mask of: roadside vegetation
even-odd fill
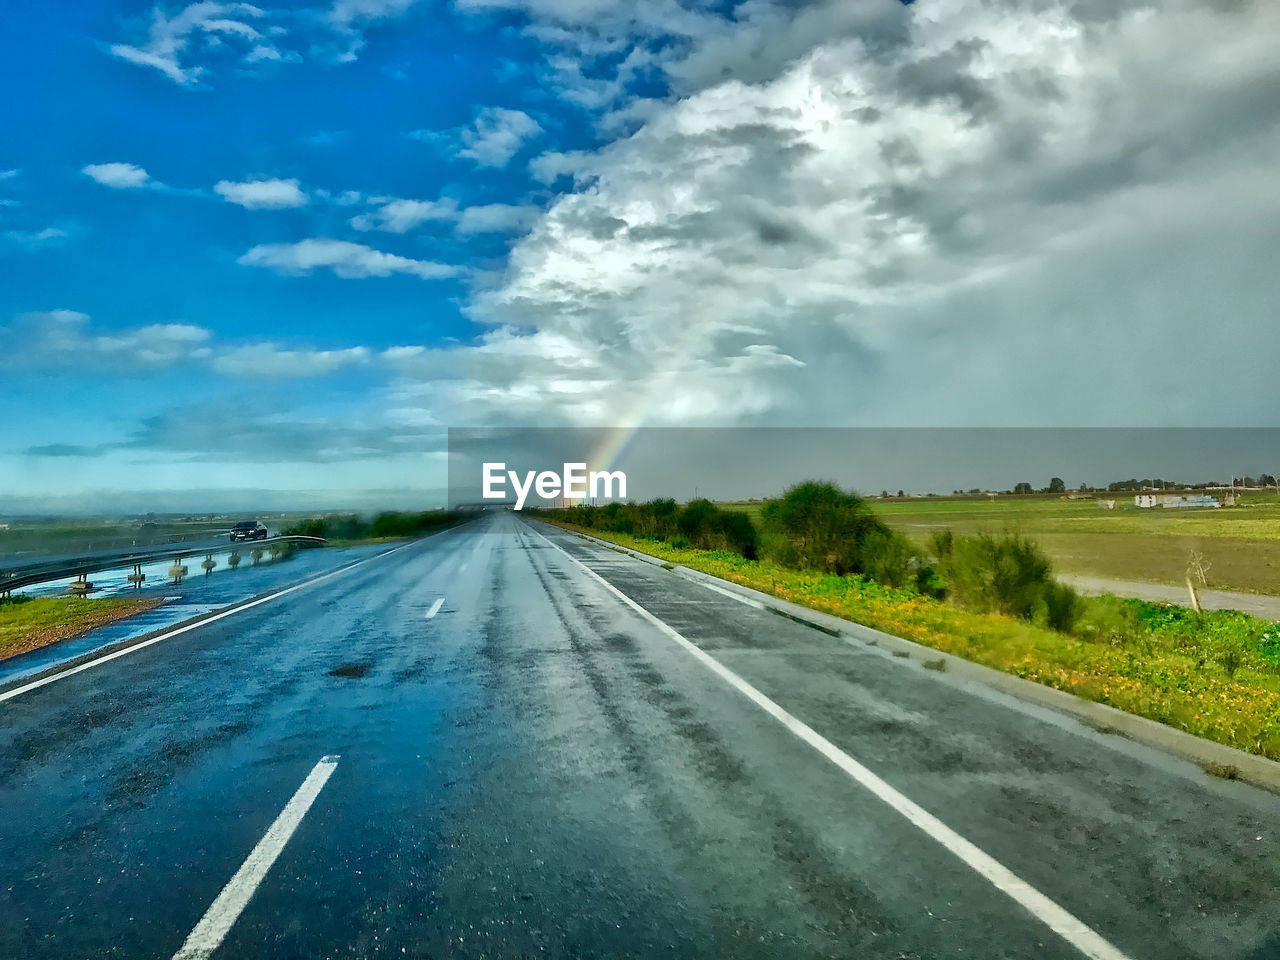
[[[355,514],[334,515],[307,519],[281,532],[286,535],[323,537],[335,545],[348,545],[352,543],[412,537],[456,523],[460,516],[454,512],[438,510],[415,512],[385,511],[370,518]]]
[[[1210,588],[1280,595],[1280,495],[1273,491],[1240,495],[1234,508],[1173,510],[1136,508],[1131,493],[1093,493],[1097,499],[1070,499],[1060,496],[907,497],[873,501],[878,515],[888,526],[906,535],[917,546],[928,549],[935,533],[946,528],[960,534],[1017,532],[1034,540],[1061,573],[1182,585],[1189,553],[1201,553],[1209,567]],[[758,518],[762,503],[724,505]],[[1113,510],[1099,507],[1099,500],[1116,502]]]
[[[706,501],[579,506],[540,512],[541,517],[640,551],[933,647],[939,650],[1131,712],[1237,748],[1280,760],[1280,625],[1230,610],[1199,614],[1188,608],[1109,596],[1084,598],[1054,579],[1052,562],[1033,540],[1019,533],[961,533],[936,529],[926,545],[887,526],[869,502],[829,484],[805,482],[747,512],[719,507]]]
[[[9,562],[19,562],[26,557],[154,545],[206,538],[218,534],[224,534],[231,523],[225,519],[158,517],[151,516],[135,518],[105,517],[66,518],[31,518],[13,519],[0,526],[0,565]]]
[[[44,598],[12,597],[0,600],[0,659],[15,656],[60,640],[67,639],[159,605],[162,597],[114,598],[51,597]]]

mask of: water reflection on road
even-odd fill
[[[387,543],[360,547],[307,549],[273,561],[265,550],[261,563],[253,565],[248,548],[238,549],[242,562],[236,569],[226,563],[232,549],[212,554],[217,566],[207,575],[200,567],[208,553],[182,560],[189,574],[178,584],[167,575],[172,560],[142,566],[147,579],[141,591],[133,588],[127,579],[132,567],[98,572],[89,577],[96,587],[92,596],[163,596],[165,601],[158,607],[93,630],[82,636],[57,642],[0,662],[0,684],[26,677],[115,643],[141,636],[343,565],[391,549]],[[65,596],[70,578],[14,591],[19,596]]]

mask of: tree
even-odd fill
[[[1065,482],[1059,477],[1052,477],[1047,488],[1049,493],[1064,493],[1066,490]]]
[[[1018,482],[1014,488],[1013,493],[1018,494],[1029,494],[1033,493],[1032,485],[1028,482]]]

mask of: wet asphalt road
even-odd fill
[[[742,694],[585,572],[566,551],[1134,960],[1280,957],[1280,797],[1206,776],[1159,754],[770,614],[571,536],[504,515],[490,515],[244,611],[0,703],[0,957],[173,957],[323,756],[341,757],[213,957],[1076,957],[1083,953]]]

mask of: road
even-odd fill
[[[606,549],[508,514],[496,514],[359,563],[206,624],[34,687],[0,690],[0,957],[552,957],[1235,958],[1280,958],[1280,798],[1202,773],[1149,750],[862,645],[833,638]]]

